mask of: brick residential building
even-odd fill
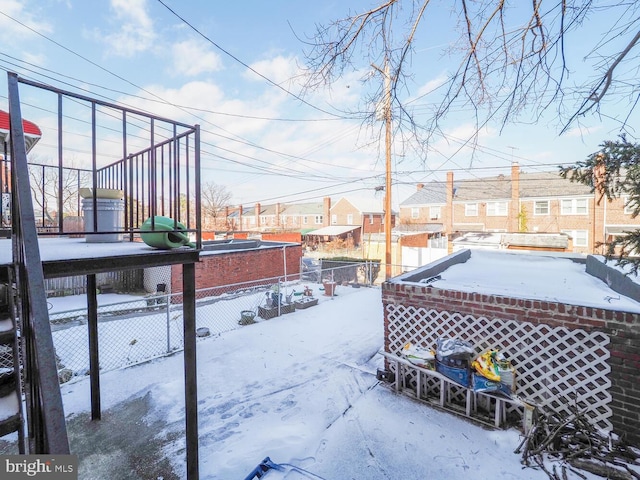
[[[259,232],[273,230],[305,232],[323,227],[328,225],[329,211],[331,207],[331,200],[327,197],[321,202],[284,204],[280,203],[264,205],[257,203],[252,207],[226,207],[225,212],[225,218],[220,226],[228,230],[251,231]]]
[[[603,253],[598,244],[610,241],[617,235],[623,235],[625,231],[634,230],[640,227],[640,219],[632,218],[630,209],[625,208],[626,198],[609,201],[605,199],[598,203],[596,193],[592,192],[590,187],[564,179],[556,172],[527,173],[520,170],[519,164],[512,164],[511,175],[502,175],[472,179],[455,180],[452,172],[448,172],[446,182],[433,182],[426,184],[419,184],[416,192],[400,204],[400,223],[404,225],[421,225],[432,228],[440,226],[443,234],[448,236],[450,240],[461,233],[470,232],[520,232],[565,233],[573,239],[573,251],[577,253]]]
[[[384,233],[384,224],[385,214],[382,200],[366,199],[349,199],[343,197],[334,204],[330,210],[331,217],[330,224],[333,225],[357,226],[362,227],[362,234],[375,233]],[[395,212],[392,212],[391,222],[392,228],[395,224]]]

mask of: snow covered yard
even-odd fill
[[[329,479],[494,479],[547,480],[545,472],[521,466],[519,454],[512,453],[521,441],[520,431],[493,431],[399,395],[376,381],[375,369],[383,364],[377,352],[383,344],[383,314],[379,288],[338,287],[336,298],[320,297],[320,305],[216,335],[198,341],[198,377],[200,456],[200,479],[243,479],[268,455],[275,463],[295,465],[320,477],[308,477],[297,471],[270,471],[264,479],[324,478]],[[90,397],[88,378],[62,386],[72,451],[79,456],[81,479],[185,479],[183,354],[179,353],[144,364],[101,374],[102,421],[89,421]],[[586,479],[599,478],[586,473]]]

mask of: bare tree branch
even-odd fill
[[[381,64],[386,59],[391,65],[394,130],[417,145],[416,150],[424,155],[434,133],[441,132],[441,122],[454,110],[467,109],[470,118],[475,120],[476,132],[489,122],[501,122],[503,127],[509,122],[521,120],[525,112],[535,123],[548,109],[557,108],[558,126],[567,130],[577,119],[590,111],[598,113],[617,85],[626,85],[635,91],[628,104],[630,111],[615,114],[623,130],[626,126],[629,113],[635,108],[640,84],[633,72],[640,70],[631,53],[640,41],[640,2],[613,0],[604,4],[590,0],[521,1],[511,0],[459,0],[450,4],[457,15],[460,38],[446,51],[451,59],[458,59],[457,68],[451,72],[429,117],[417,119],[405,103],[406,93],[410,97],[414,77],[410,66],[416,40],[429,29],[437,4],[428,0],[382,0],[377,6],[333,22],[327,26],[317,26],[307,57],[308,78],[306,89],[312,89],[331,84],[349,69],[362,74],[363,100],[369,107],[364,122],[371,125],[376,121],[375,106],[381,103],[384,92],[378,79],[367,73],[369,64]],[[575,57],[576,39],[584,39],[585,26],[593,25],[604,11],[620,23],[610,30],[599,32],[594,49],[584,58]],[[586,60],[597,63],[584,69],[599,75],[594,87],[584,88],[592,81],[586,77],[568,85],[569,73],[575,74]],[[614,55],[603,48],[625,39],[623,49]]]
[[[218,228],[217,221],[226,206],[228,205],[232,195],[223,185],[219,185],[210,181],[204,183],[201,188],[201,210],[206,228]]]

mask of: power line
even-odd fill
[[[295,158],[294,156],[262,147],[250,141],[232,133],[221,127],[216,125],[176,104],[169,102],[157,95],[141,87],[119,75],[107,69],[78,53],[47,36],[37,31],[20,21],[0,11],[1,14],[36,34],[68,52],[97,67],[105,72],[154,97],[163,104],[172,106],[186,113],[191,115],[205,123],[213,126],[239,138],[228,137],[214,132],[208,131],[207,133],[218,136],[225,139],[268,151],[284,156]],[[37,74],[83,91],[89,91],[77,86],[43,74],[31,70],[32,72]],[[324,113],[334,116],[336,120],[345,119],[350,120],[350,118],[345,117],[341,117],[313,106],[307,102],[300,100]],[[71,78],[79,82],[84,83],[82,80],[66,76],[57,72],[53,72],[62,77]],[[141,98],[147,101],[153,101],[153,99],[137,96],[126,93],[124,94],[133,96],[135,98]],[[100,86],[99,88],[103,88],[104,90],[111,91],[112,89]],[[224,51],[224,50],[212,41],[208,39],[210,41],[218,48]],[[101,96],[106,99],[113,100],[105,96]],[[122,102],[118,102],[124,105],[127,105]],[[269,80],[269,81],[275,85],[275,83]],[[295,97],[295,95],[289,92],[289,93]],[[248,65],[247,68],[252,69]]]
[[[10,55],[4,52],[0,52],[1,55],[21,63],[43,71],[49,72],[58,76],[117,94],[124,95],[134,98],[150,102],[173,106],[180,109],[230,117],[255,120],[282,122],[298,122],[307,123],[344,120],[340,117],[328,118],[291,118],[263,117],[225,112],[190,106],[171,103],[163,99],[145,97],[76,78],[32,63],[27,61]],[[5,61],[3,62],[26,70],[57,81],[61,83],[59,79],[48,77],[34,70],[30,70],[18,64]],[[96,93],[70,83],[64,83],[85,92]]]
[[[199,30],[193,25],[170,7],[162,0],[156,0],[185,24],[195,32],[222,52],[244,67],[257,75],[272,85],[289,95],[310,107],[323,113],[336,117],[336,118],[347,119],[347,118],[325,110],[310,103],[259,72],[226,50]]]

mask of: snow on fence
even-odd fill
[[[139,297],[141,299],[98,307],[98,332],[100,369],[104,372],[140,363],[181,350],[183,345],[182,293],[165,294],[161,292]],[[258,307],[265,305],[267,297],[271,297],[274,287],[279,285],[283,303],[295,299],[296,291],[301,294],[307,284],[318,293],[320,277],[308,276],[303,273],[283,277],[267,278],[245,283],[219,286],[196,291],[196,329],[208,329],[208,335],[212,336],[241,327],[245,319],[258,314]],[[59,376],[62,383],[89,374],[89,362],[87,308],[49,314],[55,348],[59,363]],[[338,278],[343,268],[333,271],[322,272],[322,278]]]

